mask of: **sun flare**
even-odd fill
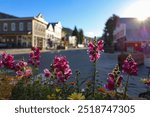
[[[143,21],[147,19],[149,16],[150,18],[150,1],[148,0],[139,0],[129,6],[125,11],[124,15],[127,17],[134,17],[141,21]]]

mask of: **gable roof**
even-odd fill
[[[51,30],[55,30],[54,29],[51,23],[48,23],[47,25],[47,29],[50,29],[51,27]]]
[[[54,23],[50,23],[53,27],[54,28],[57,23],[58,25],[58,22],[52,22]]]

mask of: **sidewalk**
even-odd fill
[[[4,52],[7,52],[9,54],[27,54],[31,52],[31,49],[27,48],[23,49],[0,49],[0,54]],[[70,49],[66,49],[54,50],[55,49],[51,50],[41,50],[41,53],[46,52],[55,52],[65,51],[69,51],[73,50],[71,51],[76,50],[82,50],[87,48],[68,48]]]

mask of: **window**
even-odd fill
[[[19,31],[23,31],[24,30],[24,26],[23,22],[20,22],[19,25]]]
[[[11,42],[14,42],[14,39],[11,39]]]
[[[16,29],[16,24],[15,23],[11,23],[11,31],[15,31]]]
[[[8,25],[9,24],[5,23],[3,25],[3,31],[8,31]]]
[[[30,22],[28,22],[27,25],[27,30],[30,31],[31,31],[32,27],[32,23]]]
[[[5,43],[7,41],[5,39],[1,37],[0,39],[0,43]]]

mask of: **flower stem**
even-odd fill
[[[79,94],[79,88],[80,90],[79,86],[80,88],[79,83],[79,76],[80,72],[78,71],[76,71],[76,81],[77,91]]]
[[[95,90],[95,85],[96,73],[96,60],[93,64],[94,66],[93,77],[92,81],[93,85],[92,90],[92,96],[94,100]]]
[[[127,77],[127,81],[126,82],[124,94],[123,99],[126,99],[127,91],[129,80],[129,74]]]
[[[62,94],[63,100],[66,100],[66,93],[65,82],[63,82],[62,87]]]
[[[115,87],[115,98],[118,99],[118,94],[116,84]]]

